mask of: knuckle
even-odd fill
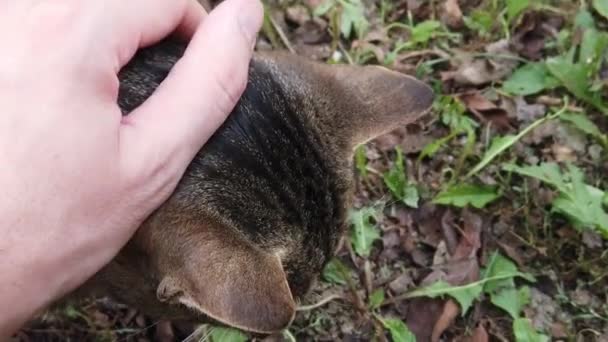
[[[30,12],[27,22],[27,26],[31,28],[30,33],[38,40],[46,44],[53,44],[58,40],[64,39],[66,35],[73,31],[73,28],[77,21],[75,19],[79,18],[82,7],[82,2],[69,0],[51,0],[38,2]]]
[[[179,180],[179,175],[173,166],[172,160],[171,156],[164,156],[159,153],[145,153],[127,161],[125,168],[123,180],[125,191],[131,196],[136,196],[145,201],[157,202],[165,199],[171,192]]]
[[[219,112],[223,114],[227,114],[230,113],[238,102],[246,87],[247,83],[247,78],[242,76],[241,71],[233,69],[231,72],[227,73],[225,77],[216,77],[216,84],[218,97],[216,103],[216,107]]]

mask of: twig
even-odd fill
[[[272,16],[272,15],[268,14],[268,19],[272,25],[273,29],[277,33],[283,44],[292,54],[295,54],[296,52],[286,35],[282,29],[277,23]]]
[[[326,297],[314,304],[303,306],[298,307],[295,311],[309,311],[314,310],[334,300],[339,299],[344,299],[343,295],[333,294],[331,295]]]
[[[451,58],[451,56],[445,52],[438,49],[425,49],[427,50],[422,50],[410,52],[405,54],[399,55],[398,58],[401,61],[413,58],[422,57],[429,55],[433,55],[444,58],[449,59]]]

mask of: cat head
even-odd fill
[[[280,331],[290,324],[295,314],[296,304],[308,291],[333,253],[346,224],[346,213],[351,204],[353,181],[352,158],[356,146],[391,130],[415,121],[428,111],[433,101],[433,92],[429,87],[414,78],[376,66],[333,66],[309,61],[299,57],[276,52],[256,54],[251,64],[249,84],[240,102],[227,121],[194,159],[172,197],[145,222],[122,252],[100,275],[112,292],[123,300],[139,306],[146,312],[170,318],[209,319],[251,332],[268,333]],[[148,72],[145,55],[132,65],[122,81],[128,89],[131,82],[138,82],[139,74]],[[146,52],[157,61],[162,54],[175,55],[175,50],[166,47]]]

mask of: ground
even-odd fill
[[[305,0],[267,2],[267,18],[257,49],[279,48],[331,63],[378,64],[419,77],[433,86],[438,98],[427,121],[387,134],[357,149],[357,197],[351,215],[351,226],[336,259],[327,267],[318,286],[302,306],[291,329],[273,340],[361,341],[365,340],[392,341],[531,341],[608,341],[608,216],[607,212],[608,166],[608,0],[567,1],[501,0]],[[157,341],[187,340],[241,341],[245,336],[219,328],[150,321],[143,313],[107,300],[92,300],[83,305],[46,313],[18,334],[20,341],[78,340]]]

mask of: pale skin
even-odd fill
[[[142,221],[170,195],[193,156],[221,124],[233,108],[245,87],[249,62],[256,35],[262,23],[262,7],[258,0],[227,0],[209,15],[193,0],[114,0],[92,1],[70,0],[6,0],[0,2],[0,41],[3,47],[0,59],[0,261],[0,341],[6,339],[37,313],[81,284],[112,259],[133,234]],[[187,51],[166,80],[151,98],[124,119],[116,103],[118,84],[117,73],[140,47],[154,43],[173,32],[191,40]]]

